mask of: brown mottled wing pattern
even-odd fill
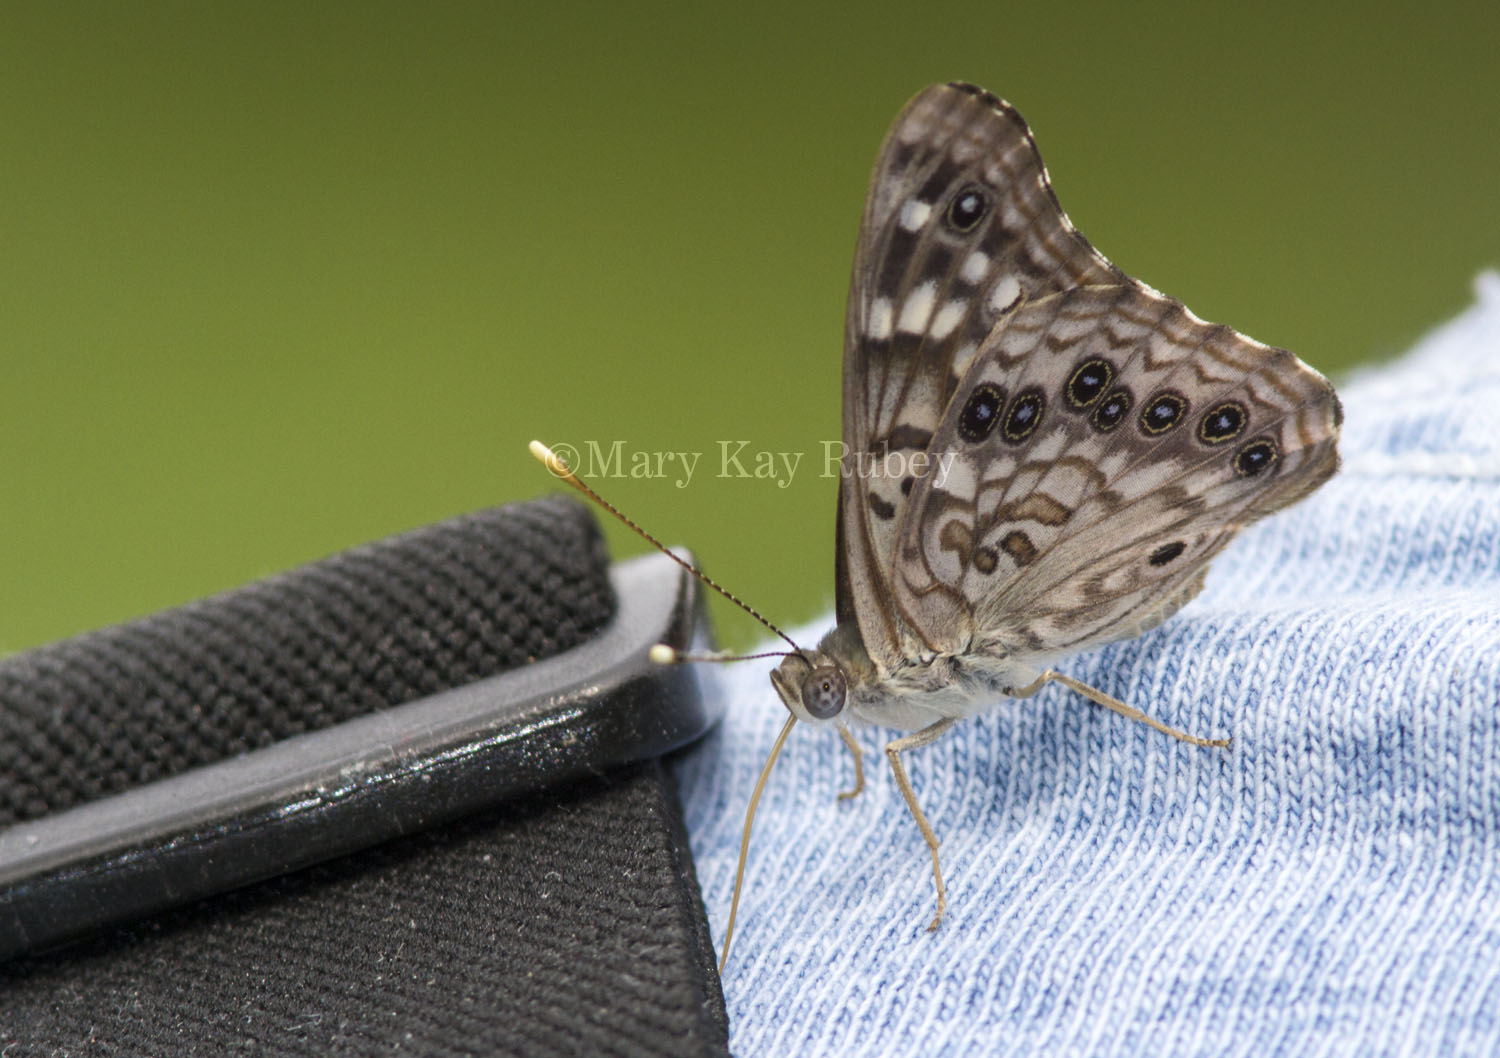
[[[907,471],[912,457],[927,451],[941,419],[975,354],[997,324],[1020,305],[1081,286],[1132,284],[1073,229],[1057,203],[1030,132],[1016,110],[988,93],[969,85],[940,85],[923,90],[898,116],[879,153],[865,208],[849,298],[843,371],[846,480],[839,494],[839,615],[856,615],[866,648],[876,663],[887,668],[950,637],[927,621],[911,624],[891,604],[897,534],[915,482]]]
[[[1046,657],[1137,634],[1163,620],[1200,590],[1207,562],[1245,525],[1308,494],[1336,471],[1340,405],[1327,381],[1291,354],[1197,319],[1179,302],[1136,285],[1073,290],[1023,304],[983,343],[944,414],[931,447],[937,466],[914,485],[901,529],[895,593],[902,612],[921,637],[941,651]]]

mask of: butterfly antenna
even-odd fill
[[[531,454],[546,466],[549,472],[574,487],[692,575],[737,606],[791,646],[793,652],[801,654],[803,650],[788,635],[749,605],[679,556],[582,481],[560,457],[542,442],[533,439],[528,446]],[[667,662],[701,659],[678,655],[674,650]],[[653,649],[653,660],[662,660]],[[736,658],[715,658],[711,660],[739,660]],[[775,655],[754,655],[758,657]]]
[[[786,721],[775,741],[753,791],[746,814],[733,891],[731,906],[718,971],[722,974],[727,963],[742,886],[752,826],[758,803],[773,767],[796,721],[796,715],[789,713]]]
[[[786,657],[794,652],[788,651],[778,651],[739,655],[728,652],[719,652],[699,654],[682,653],[666,644],[656,644],[650,649],[649,656],[651,661],[662,665],[690,662],[732,662]]]

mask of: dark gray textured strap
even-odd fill
[[[481,511],[357,548],[210,598],[0,660],[0,826],[43,816],[300,734],[480,679],[575,646],[602,629],[615,609],[602,540],[586,508],[560,497]]]
[[[726,1047],[722,999],[674,792],[660,762],[648,761],[198,903],[54,952],[0,964],[0,1050],[21,1054],[87,1050],[163,1055],[244,1050],[281,1054],[719,1054]],[[9,819],[35,819],[310,730],[465,684],[584,642],[608,623],[615,606],[604,552],[591,517],[571,501],[548,500],[475,514],[353,551],[215,598],[0,662],[0,722],[5,756],[0,792]],[[201,702],[219,703],[206,719]]]

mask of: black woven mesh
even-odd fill
[[[0,965],[0,1054],[19,1055],[360,1055],[687,1056],[728,1054],[722,1001],[677,806],[662,763],[655,761],[595,780],[221,897],[59,953]]]
[[[0,963],[0,1054],[19,1055],[724,1055],[727,1031],[702,905],[671,784],[660,762],[650,762],[202,902],[52,953]],[[588,638],[614,611],[604,550],[591,516],[572,501],[554,499],[483,512],[352,551],[235,592],[0,661],[0,802],[10,819],[33,817],[561,651]]]
[[[218,596],[0,660],[0,826],[37,817],[344,720],[478,679],[584,642],[607,622],[614,609],[602,539],[587,509],[558,497],[478,512],[343,553]]]

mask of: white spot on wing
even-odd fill
[[[936,282],[930,280],[918,287],[909,295],[903,305],[898,326],[899,330],[906,333],[918,334],[925,331],[933,310],[936,292]]]
[[[940,340],[946,338],[964,318],[968,307],[968,302],[963,300],[950,300],[938,312],[931,325],[930,332],[933,337]]]
[[[1028,226],[1029,220],[1020,213],[1014,195],[1005,195],[1000,202],[1000,215],[1004,227],[1010,230],[1017,231],[1023,229]]]
[[[890,301],[885,298],[878,298],[872,303],[867,331],[869,337],[876,340],[883,340],[890,337],[892,328],[893,313]]]
[[[1064,315],[1060,315],[1052,322],[1051,329],[1054,338],[1069,345],[1074,344],[1086,338],[1098,329],[1098,320],[1092,317],[1070,318]]]
[[[933,207],[928,203],[915,199],[909,199],[902,207],[899,219],[900,226],[907,231],[916,231],[924,225],[931,213]]]
[[[950,154],[953,161],[960,165],[966,165],[983,151],[988,142],[973,129],[969,128],[960,133],[950,146]]]
[[[975,464],[963,452],[954,452],[949,462],[948,473],[940,485],[937,478],[933,478],[933,489],[963,500],[972,501],[976,493],[979,476],[979,471]]]
[[[964,280],[973,284],[978,284],[984,277],[988,271],[990,264],[990,257],[983,252],[975,251],[969,255],[963,266],[961,274]]]
[[[994,313],[1002,313],[1013,307],[1020,297],[1021,291],[1019,282],[1014,275],[1006,275],[999,280],[991,290],[989,298],[989,304]]]
[[[953,364],[954,372],[959,378],[964,377],[977,351],[977,344],[970,341],[955,351]]]

